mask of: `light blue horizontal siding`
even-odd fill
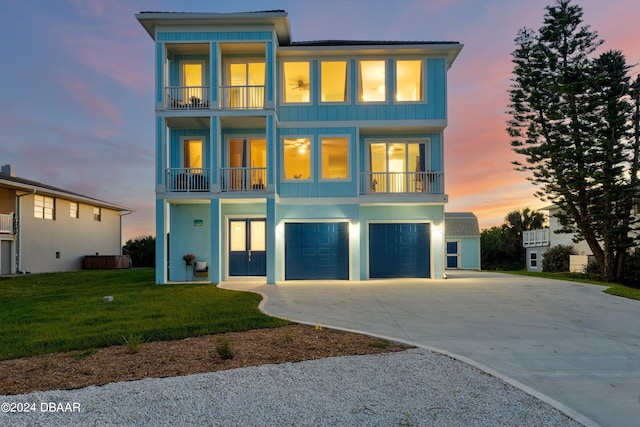
[[[270,31],[239,31],[237,32],[158,32],[156,39],[158,41],[170,41],[174,42],[181,41],[197,42],[208,41],[241,41],[245,40],[250,41],[261,41],[271,40],[274,34]]]

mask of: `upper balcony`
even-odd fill
[[[257,110],[264,109],[265,101],[264,97],[265,91],[265,85],[255,85],[251,86],[220,86],[219,91],[221,101],[220,108],[226,110]],[[205,110],[210,108],[210,88],[207,86],[175,86],[165,88],[165,109],[170,110]]]
[[[549,231],[548,227],[543,229],[529,230],[523,231],[523,245],[525,248],[530,247],[540,247],[549,246]]]
[[[15,234],[14,227],[14,215],[12,214],[0,214],[0,234]]]

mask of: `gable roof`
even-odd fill
[[[132,210],[126,207],[105,201],[93,198],[46,184],[31,180],[14,176],[0,171],[0,188],[7,188],[28,193],[39,194],[55,197],[60,197],[72,201],[82,202],[82,203],[114,210],[122,212],[127,211],[131,212]]]
[[[478,221],[477,217],[471,212],[447,212],[445,215],[445,237],[479,237],[480,233]]]

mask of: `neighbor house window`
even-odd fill
[[[310,138],[285,138],[283,146],[284,160],[284,179],[296,179],[309,180],[311,177],[311,167]]]
[[[396,63],[396,101],[401,102],[422,101],[423,84],[422,83],[422,60],[398,60]]]
[[[94,207],[93,209],[93,213],[94,221],[101,221],[101,208],[97,207]]]
[[[284,87],[284,103],[310,103],[310,64],[307,60],[306,62],[284,62],[283,65]]]
[[[330,137],[323,137],[321,140],[321,155],[322,159],[321,168],[321,179],[345,179],[349,177],[348,158],[349,160],[348,139],[345,137],[340,138]]]
[[[34,195],[34,218],[51,219],[51,220],[55,219],[55,199],[51,197],[44,196],[38,195]]]
[[[346,102],[347,98],[347,61],[321,61],[321,102]]]
[[[384,60],[367,60],[359,62],[359,97],[361,102],[382,102],[386,100],[386,64]]]
[[[537,252],[531,252],[530,255],[530,268],[537,268],[538,261]]]
[[[79,203],[75,202],[70,202],[70,209],[69,214],[70,212],[70,218],[79,218]]]

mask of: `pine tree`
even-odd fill
[[[566,227],[563,231],[576,233],[577,238],[587,241],[602,272],[612,281],[619,278],[624,255],[630,246],[630,210],[637,179],[637,156],[634,161],[634,142],[629,133],[631,118],[628,71],[624,56],[619,52],[608,52],[594,59],[590,57],[602,43],[595,32],[582,23],[583,10],[580,6],[570,4],[570,0],[558,0],[554,6],[547,6],[543,25],[538,32],[530,29],[522,29],[515,40],[517,47],[513,53],[514,75],[510,96],[508,131],[514,151],[526,157],[526,163],[515,162],[516,169],[530,173],[529,179],[538,186],[537,197],[552,202],[561,208],[560,222]]]

